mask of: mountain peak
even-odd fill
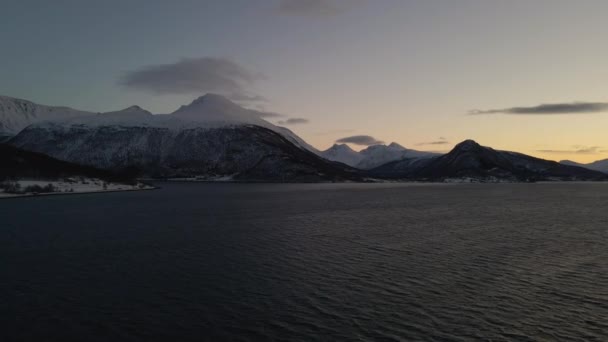
[[[355,152],[351,147],[346,144],[338,144],[336,143],[327,150],[333,150],[350,151]]]
[[[482,146],[475,141],[470,139],[467,139],[460,143],[455,146],[453,150],[464,151],[468,151],[481,148]]]
[[[181,106],[175,113],[194,111],[212,111],[217,113],[226,112],[230,112],[241,111],[245,109],[233,102],[224,96],[217,94],[212,93],[208,93],[195,99],[190,104]]]
[[[388,147],[393,149],[406,150],[406,148],[399,144],[395,142],[393,142],[389,144]]]
[[[144,109],[137,105],[132,105],[134,106],[131,106],[119,111],[120,112],[130,113],[141,112],[149,114],[151,114],[150,112]]]
[[[182,106],[172,114],[176,117],[192,121],[219,124],[252,124],[266,127],[270,124],[260,117],[260,113],[256,111],[244,108],[221,95],[209,93],[196,99],[189,104]]]
[[[235,103],[230,100],[226,97],[222,95],[214,93],[208,93],[206,94],[201,96],[195,99],[191,104],[191,105],[196,104],[217,104],[232,105],[236,105]]]

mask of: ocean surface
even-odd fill
[[[153,191],[40,197],[0,200],[0,341],[372,341],[608,341],[608,184],[587,183],[529,184],[247,184],[161,183],[162,189]]]

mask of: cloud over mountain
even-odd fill
[[[571,103],[542,104],[537,106],[527,107],[514,107],[502,109],[474,110],[469,111],[469,115],[494,114],[505,114],[528,115],[540,115],[563,114],[591,113],[608,111],[608,103],[604,102],[575,102]]]
[[[173,63],[144,66],[138,69],[127,72],[118,83],[130,88],[155,94],[194,94],[215,93],[223,95],[235,101],[246,102],[263,101],[264,98],[251,92],[250,89],[255,82],[263,78],[260,74],[255,73],[229,59],[209,57],[185,58]]]
[[[356,136],[352,136],[346,137],[336,140],[336,143],[350,143],[358,145],[368,146],[373,145],[384,144],[384,142],[373,137],[368,135],[354,135]]]

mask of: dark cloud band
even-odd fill
[[[279,0],[278,11],[280,14],[303,16],[330,16],[342,13],[353,7],[358,2],[354,0]]]
[[[536,151],[544,153],[561,154],[595,154],[604,152],[601,148],[600,146],[591,146],[587,147],[583,146],[576,146],[574,149],[570,150],[559,150],[545,149],[538,150]]]
[[[594,113],[608,111],[608,103],[600,102],[575,102],[573,103],[541,104],[541,105],[530,107],[516,107],[501,109],[479,110],[473,110],[468,113],[472,115],[493,114],[540,115],[563,114]]]
[[[449,144],[449,140],[448,142],[444,137],[441,137],[437,140],[434,141],[422,142],[415,145],[421,146],[428,145],[444,145]]]
[[[264,101],[262,97],[251,93],[249,89],[257,80],[262,79],[261,75],[253,73],[235,62],[224,58],[204,57],[200,58],[186,58],[174,63],[145,66],[126,73],[118,82],[123,85],[133,89],[159,94],[192,94],[215,93],[223,95],[235,101],[245,102]]]

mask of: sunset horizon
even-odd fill
[[[153,113],[167,113],[206,93],[220,93],[244,106],[283,115],[266,119],[274,123],[281,122],[318,149],[325,150],[342,138],[365,134],[379,141],[396,142],[408,148],[445,152],[459,142],[470,138],[497,149],[516,151],[551,160],[568,159],[585,163],[608,158],[608,140],[602,128],[608,125],[608,99],[604,93],[608,48],[602,43],[607,32],[601,14],[608,10],[608,4],[589,0],[577,5],[567,1],[551,1],[495,3],[473,0],[449,3],[422,1],[300,1],[296,6],[274,1],[253,2],[236,0],[224,3],[188,1],[170,5],[161,1],[140,3],[135,1],[119,6],[90,6],[84,3],[56,4],[10,1],[6,11],[17,14],[0,23],[0,35],[5,41],[19,37],[2,57],[0,94],[48,105],[59,105],[100,113],[139,104]],[[147,18],[132,30],[132,18]],[[47,29],[40,31],[26,23],[33,21]],[[349,144],[358,150],[366,146]]]

